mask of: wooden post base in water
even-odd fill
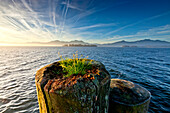
[[[144,88],[129,81],[118,79],[111,79],[110,89],[109,104],[109,113],[147,113],[148,111],[150,99],[151,96],[149,91]]]
[[[58,62],[56,62],[52,64],[46,66],[37,71],[35,79],[39,104],[39,107],[40,113],[93,113],[107,113],[108,111],[109,99],[108,101],[110,86],[110,76],[109,74],[102,63],[95,61],[91,63],[93,64],[92,65],[98,69],[98,74],[90,74],[89,76],[93,78],[93,79],[80,76],[74,76],[76,75],[67,78],[63,78],[57,77],[60,75],[55,74],[56,70],[61,69],[61,68]],[[87,60],[88,64],[89,60]]]

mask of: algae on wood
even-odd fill
[[[85,78],[81,76],[78,76],[74,75],[68,78],[64,78],[56,77],[58,78],[55,77],[60,75],[56,75],[55,71],[61,68],[58,64],[60,64],[58,62],[48,65],[37,71],[35,79],[36,79],[37,94],[38,96],[39,105],[40,113],[78,113],[93,113],[91,112],[98,113],[104,113],[108,112],[108,101],[110,85],[110,76],[103,64],[97,61],[93,61],[92,65],[98,69],[100,73],[96,74],[92,74],[88,75],[94,77],[94,79]],[[87,60],[88,64],[89,60]]]

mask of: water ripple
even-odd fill
[[[170,49],[155,49],[147,48],[149,49],[137,48],[104,48],[100,47],[96,48],[86,47],[88,48],[83,48],[69,47],[71,48],[63,47],[48,47],[50,48],[44,47],[37,47],[33,48],[33,47],[28,48],[24,47],[17,47],[13,48],[7,47],[8,48],[2,47],[0,49],[0,112],[3,113],[39,113],[38,104],[36,93],[35,78],[35,74],[37,70],[44,66],[48,64],[59,60],[58,52],[65,57],[72,57],[72,54],[78,51],[79,55],[83,54],[84,57],[89,55],[89,58],[94,59],[100,61],[104,64],[111,75],[112,78],[120,78],[124,79],[129,80],[146,88],[151,92],[152,96],[149,111],[150,113],[161,112],[169,112],[170,102],[169,96],[170,94]]]

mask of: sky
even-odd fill
[[[47,42],[57,40],[63,41],[80,40],[91,43],[107,43],[121,41],[121,40],[132,41],[147,39],[158,40],[170,41],[170,0],[0,0],[0,44],[16,44],[28,42]]]

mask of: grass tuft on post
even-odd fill
[[[63,75],[64,77],[68,77],[74,74],[77,74],[75,75],[79,74],[83,75],[86,74],[86,71],[92,69],[92,61],[94,60],[90,60],[90,62],[86,63],[88,56],[85,58],[81,58],[82,56],[82,54],[80,58],[78,58],[78,51],[76,51],[74,55],[73,53],[73,57],[72,59],[68,58],[63,59],[62,57],[63,56],[59,54],[61,53],[58,53],[60,57],[61,61],[59,62],[60,64],[61,67],[62,65],[63,71],[64,73],[68,73]]]

